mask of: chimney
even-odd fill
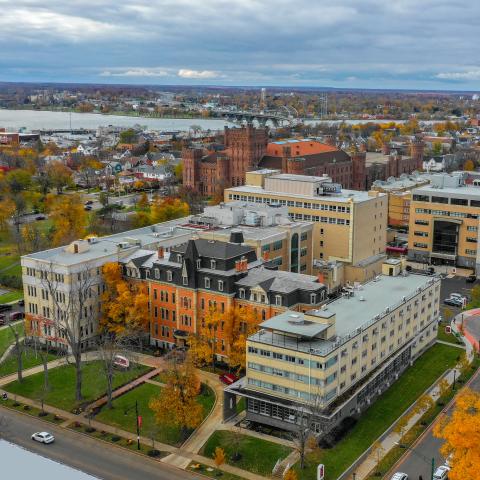
[[[161,245],[158,249],[158,257],[159,259],[164,258],[164,247],[162,246]]]

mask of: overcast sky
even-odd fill
[[[305,86],[480,90],[479,28],[480,20],[480,2],[455,0],[118,0],[0,0],[0,81],[51,81],[156,84],[196,84]]]

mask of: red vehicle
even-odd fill
[[[239,378],[233,374],[229,373],[228,374],[224,374],[219,376],[219,380],[223,383],[227,385],[230,385],[234,383],[239,380]]]
[[[386,252],[389,253],[394,253],[402,255],[406,255],[408,253],[408,249],[407,245],[403,244],[388,244],[386,248]]]

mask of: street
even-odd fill
[[[431,463],[433,458],[435,462],[435,468],[445,463],[445,459],[440,455],[439,450],[443,441],[434,437],[432,431],[433,427],[431,425],[426,431],[421,439],[415,446],[413,450],[408,450],[403,458],[396,467],[395,471],[408,474],[410,480],[418,480],[420,474],[424,480],[429,480],[431,477]],[[474,391],[480,391],[480,373],[476,373],[469,385]],[[454,407],[454,404],[445,412],[450,414]]]
[[[99,441],[55,425],[50,425],[35,418],[3,408],[0,404],[0,414],[9,422],[7,432],[2,432],[4,439],[20,446],[28,450],[63,464],[77,469],[101,479],[112,480],[130,480],[134,479],[151,480],[177,480],[194,479],[199,477],[189,472],[180,470],[151,459]],[[37,431],[48,431],[55,436],[55,443],[48,445],[41,444],[31,440],[31,434]],[[8,466],[8,459],[1,459],[2,466]],[[47,478],[48,475],[42,475],[40,471],[37,478]]]

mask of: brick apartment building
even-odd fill
[[[183,178],[184,185],[195,189],[208,197],[227,187],[244,185],[246,172],[258,169],[275,169],[289,174],[318,176],[327,175],[335,182],[340,184],[345,188],[359,190],[368,190],[374,181],[411,173],[422,168],[424,143],[420,138],[413,138],[408,147],[410,155],[403,155],[388,145],[379,153],[365,151],[355,148],[349,153],[337,147],[330,138],[326,144],[313,139],[290,139],[282,141],[268,142],[268,133],[266,128],[254,128],[251,124],[241,128],[225,128],[224,146],[215,145],[210,148],[185,148],[182,153],[184,169]]]
[[[165,252],[161,248],[156,252],[141,250],[122,260],[124,275],[128,278],[146,281],[149,287],[151,323],[151,345],[167,348],[184,344],[189,335],[202,333],[205,328],[205,317],[213,306],[221,314],[236,306],[246,307],[252,310],[259,323],[287,309],[305,311],[321,304],[326,299],[326,287],[313,276],[277,270],[262,259],[258,259],[254,248],[246,245],[232,234],[232,243],[203,239],[192,239]],[[227,355],[224,339],[223,321],[215,332],[219,355]]]

